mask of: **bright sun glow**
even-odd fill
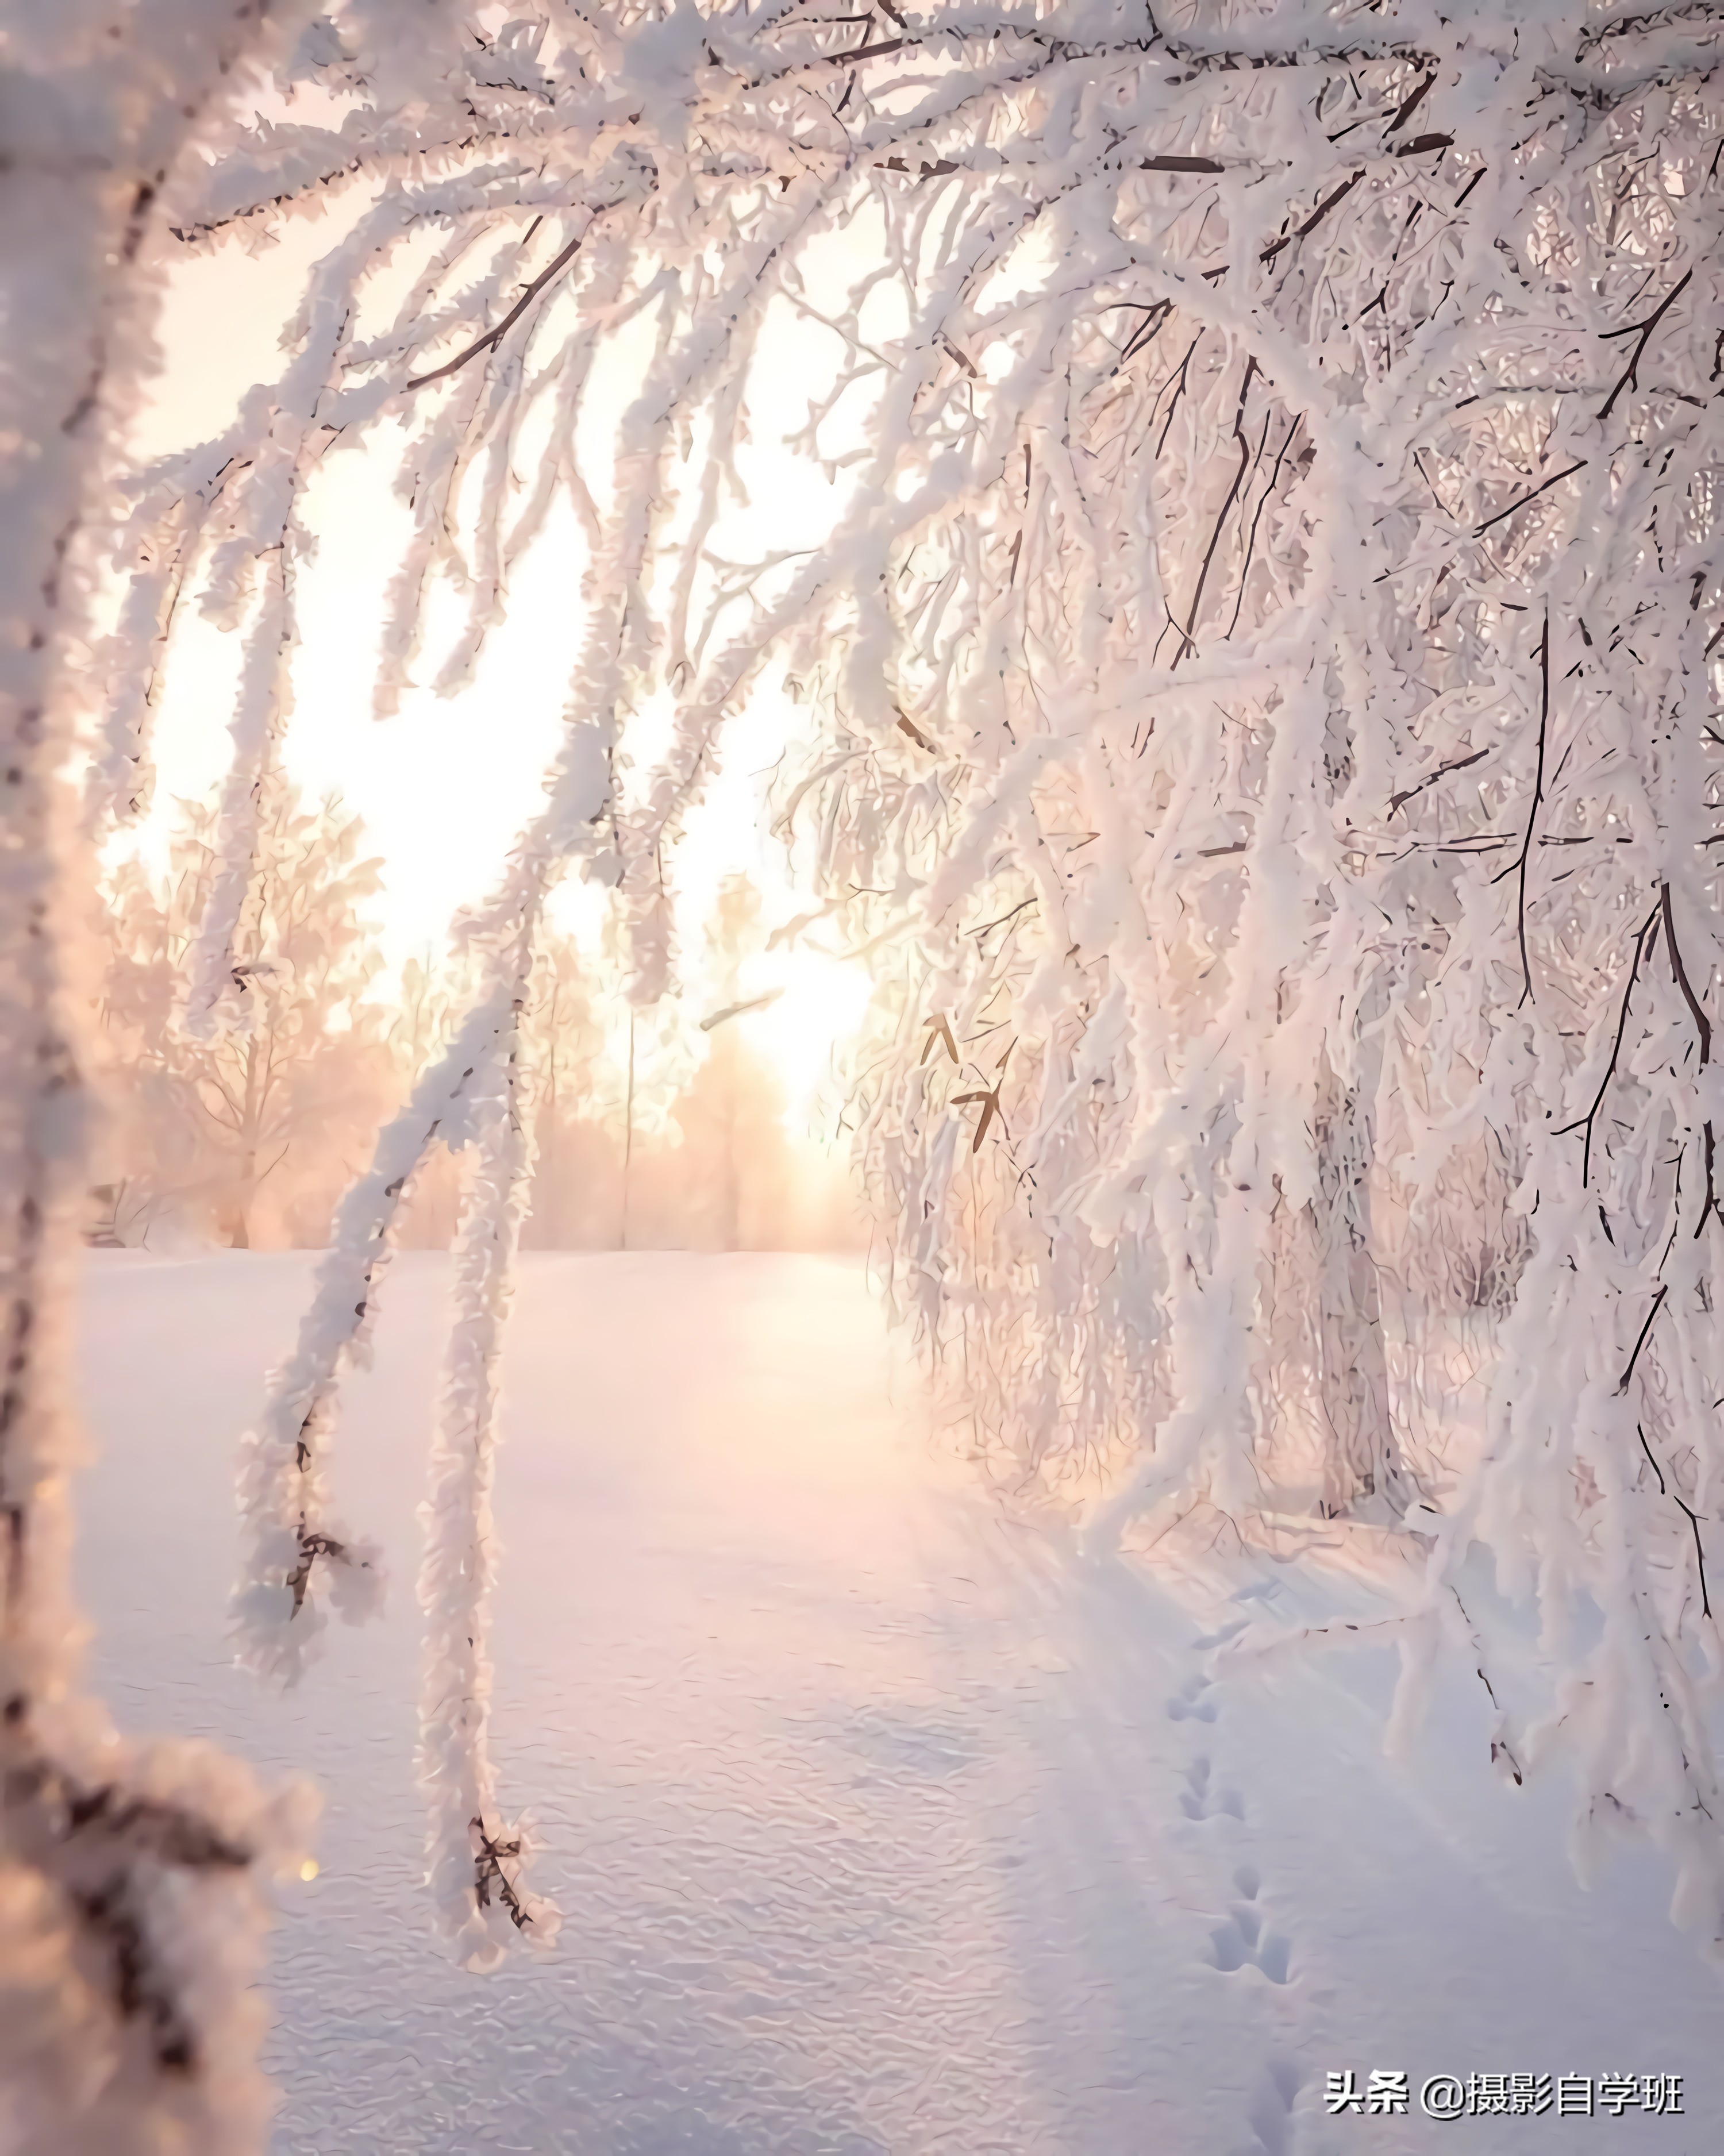
[[[308,499],[318,554],[295,593],[304,629],[284,759],[310,799],[335,793],[363,819],[367,847],[382,863],[377,919],[386,968],[377,992],[387,996],[405,959],[440,948],[453,916],[484,897],[540,798],[541,780],[562,729],[577,635],[585,538],[565,509],[511,575],[508,606],[472,686],[449,698],[418,686],[387,720],[372,716],[376,627],[408,513],[389,490],[406,432],[383,426],[368,449],[331,452]],[[351,212],[289,228],[280,246],[254,257],[232,247],[174,268],[157,332],[164,360],[156,392],[134,432],[140,457],[157,457],[212,431],[251,385],[280,367],[275,340],[312,260],[337,240]],[[730,725],[718,775],[682,834],[675,864],[681,997],[695,1020],[712,1015],[721,999],[705,968],[705,926],[725,877],[745,874],[762,896],[762,928],[768,934],[814,904],[771,825],[764,793],[798,714],[769,680]],[[836,1045],[859,1023],[870,988],[865,968],[818,941],[760,950],[743,962],[741,1000],[771,994],[771,1004],[735,1019],[742,1038],[772,1065],[784,1091],[786,1127],[803,1132]],[[164,859],[177,799],[208,798],[227,767],[239,639],[194,615],[179,621],[156,736],[157,793],[138,843],[158,862]],[[829,526],[844,491],[763,427],[737,460],[745,495],[719,519],[708,550],[719,561],[746,561],[814,542]],[[760,408],[782,416],[780,435],[802,421],[824,331],[785,310],[753,388]],[[620,412],[639,361],[619,337],[592,397],[588,424],[602,431]],[[557,892],[552,918],[596,952],[606,914],[603,892],[577,883]],[[447,593],[434,593],[418,682],[434,680],[455,611]],[[647,767],[672,714],[651,707],[634,721],[626,747],[637,768]],[[618,1013],[611,1054],[626,1055],[627,1018]],[[709,1037],[695,1025],[685,1029],[702,1054]]]

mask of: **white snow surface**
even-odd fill
[[[354,1527],[382,1539],[393,1579],[382,1621],[331,1634],[326,1658],[298,1691],[269,1692],[231,1666],[223,1615],[235,1556],[234,1448],[310,1296],[314,1255],[95,1253],[83,1278],[80,1383],[97,1456],[80,1489],[79,1590],[98,1622],[93,1674],[126,1727],[213,1737],[269,1773],[310,1772],[326,1793],[317,1881],[286,1894],[272,1962],[282,2156],[531,2151],[531,2156],[1293,2156],[1560,2145],[1693,2156],[1721,2145],[1721,1982],[1665,1917],[1668,1873],[1632,1845],[1588,1893],[1563,1856],[1567,1788],[1506,1789],[1488,1764],[1489,1702],[1464,1664],[1439,1666],[1430,1723],[1402,1764],[1381,1750],[1395,1663],[1384,1648],[1210,1669],[1217,1635],[1263,1609],[1301,1622],[1356,1614],[1358,1590],[1260,1558],[1177,1571],[1082,1558],[1055,1527],[1013,1518],[931,1430],[919,1378],[886,1335],[856,1263],[806,1257],[533,1255],[524,1260],[505,1357],[492,1749],[506,1802],[537,1820],[535,1881],[564,1912],[556,1955],[477,1979],[450,1965],[434,1938],[414,1756],[420,1617],[411,1590],[449,1277],[446,1258],[404,1254],[393,1267],[372,1368],[352,1378],[333,1475]],[[1434,2073],[1682,2074],[1684,2118],[1327,2118],[1325,2071],[1380,2069]]]

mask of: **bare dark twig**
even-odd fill
[[[1195,649],[1192,634],[1205,585],[1223,531],[1245,480],[1251,460],[1250,448],[1241,424],[1245,401],[1259,365],[1255,356],[1248,359],[1239,392],[1234,426],[1234,437],[1239,444],[1240,461],[1226,497],[1217,516],[1200,568],[1183,636],[1184,639],[1171,663],[1170,671],[1174,670],[1188,649]]]
[[[480,1909],[489,1907],[493,1887],[517,1929],[526,1930],[534,1921],[503,1867],[505,1861],[520,1858],[522,1846],[520,1836],[509,1841],[490,1836],[479,1817],[469,1822],[481,1845],[475,1857],[475,1897]]]
[[[1397,131],[1412,116],[1434,85],[1437,77],[1434,70],[1423,80],[1397,110],[1385,128],[1385,138]]]
[[[1711,1040],[1711,1024],[1691,986],[1675,936],[1670,886],[1666,882],[1662,888],[1660,900],[1662,920],[1671,962],[1674,982],[1680,988],[1696,1024],[1700,1043],[1699,1068],[1705,1069],[1709,1060]]]
[[[1650,318],[1643,324],[1629,324],[1614,331],[1598,333],[1607,339],[1637,333],[1639,340],[1626,369],[1618,381],[1598,416],[1601,422],[1608,418],[1623,389],[1629,387],[1638,387],[1637,368],[1650,340],[1662,318],[1691,280],[1693,272],[1690,269],[1682,276]]]
[[[1617,1392],[1619,1398],[1626,1393],[1639,1355],[1650,1332],[1653,1324],[1668,1295],[1668,1282],[1660,1286],[1619,1383]]]
[[[1267,264],[1288,245],[1307,236],[1363,177],[1365,168],[1361,167],[1347,180],[1342,182],[1326,197],[1322,199],[1306,220],[1295,232],[1278,239],[1260,254],[1260,262]]]
[[[1490,753],[1486,747],[1439,767],[1411,787],[1392,795],[1388,813],[1391,815],[1396,813],[1408,801],[1450,773],[1470,767]]]
[[[1585,466],[1588,460],[1583,457],[1561,472],[1553,475],[1541,484],[1477,526],[1473,536],[1478,537],[1535,500],[1547,490]]]
[[[1147,309],[1145,321],[1138,326],[1121,352],[1116,372],[1157,335],[1171,316],[1172,310],[1171,300],[1163,300]]]
[[[1174,412],[1185,390],[1189,362],[1201,339],[1201,330],[1193,339],[1180,364],[1173,396],[1170,401],[1162,434],[1157,445],[1156,455],[1159,459],[1172,425]]]
[[[1033,896],[1021,901],[1007,913],[967,933],[978,939],[984,937],[993,929],[1013,919],[1026,908],[1036,903]]]
[[[1593,1128],[1598,1111],[1614,1072],[1624,1034],[1633,990],[1650,932],[1660,918],[1660,909],[1656,906],[1636,933],[1629,980],[1625,987],[1615,1039],[1611,1055],[1597,1094],[1585,1116],[1558,1130],[1554,1135],[1561,1136],[1583,1127],[1585,1132],[1583,1168],[1583,1188],[1588,1187]]]
[[[1526,928],[1526,898],[1527,867],[1542,797],[1550,693],[1548,604],[1547,601],[1539,651],[1541,685],[1541,702],[1534,791],[1521,848],[1516,862],[1491,880],[1498,881],[1512,871],[1517,875],[1517,940],[1523,968],[1522,1004],[1532,996]]]
[[[502,321],[492,330],[482,335],[452,361],[428,373],[410,378],[404,386],[408,391],[428,386],[454,374],[480,354],[495,346],[531,303],[577,254],[585,238],[584,233],[575,239],[528,285]]]

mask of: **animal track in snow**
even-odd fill
[[[1180,1794],[1181,1809],[1188,1818],[1201,1821],[1223,1814],[1243,1823],[1245,1815],[1243,1799],[1236,1790],[1210,1789],[1210,1763],[1207,1757],[1198,1757],[1188,1769],[1185,1778],[1188,1786]]]
[[[1205,1696],[1215,1689],[1210,1681],[1198,1675],[1188,1679],[1178,1694],[1168,1702],[1167,1710],[1169,1718],[1177,1722],[1188,1718],[1210,1722],[1214,1722],[1219,1711],[1218,1701]]]
[[[1274,1984],[1283,1984],[1290,1980],[1290,1941],[1265,1928],[1257,1901],[1261,1879],[1253,1866],[1241,1866],[1234,1876],[1242,1899],[1231,1903],[1228,1921],[1212,1933],[1212,1964],[1229,1974],[1247,1966],[1255,1967]]]
[[[1226,1645],[1248,1628],[1252,1620],[1249,1616],[1231,1621],[1212,1633],[1200,1636],[1192,1641],[1193,1650],[1198,1652],[1209,1651]]]
[[[1299,2066],[1286,2060],[1272,2061],[1248,2113],[1248,2121],[1262,2156],[1292,2156],[1293,2107],[1304,2077]]]

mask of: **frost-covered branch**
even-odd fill
[[[548,1944],[561,1921],[552,1906],[523,1889],[521,1873],[528,1844],[523,1828],[500,1821],[488,1737],[493,1676],[487,1636],[498,1553],[491,1508],[498,1430],[502,1337],[531,1166],[533,1117],[521,1057],[521,999],[516,1000],[507,1043],[493,1063],[487,1095],[475,1101],[473,1162],[454,1250],[454,1308],[424,1521],[427,1539],[418,1592],[427,1624],[421,1692],[420,1771],[431,1804],[428,1874],[444,1928],[464,1966],[480,1972],[500,1965],[512,1933]]]
[[[79,1686],[77,1620],[69,1594],[68,1475],[79,1454],[68,1384],[70,1219],[85,1136],[75,1032],[81,985],[69,976],[90,860],[59,790],[71,738],[86,617],[87,534],[106,514],[98,466],[105,436],[136,396],[138,349],[148,344],[147,290],[137,267],[167,171],[269,33],[271,8],[223,0],[141,0],[51,11],[7,39],[8,150],[0,176],[8,357],[0,399],[0,723],[8,794],[6,872],[0,880],[0,1327],[6,1342],[0,1408],[0,2098],[8,2145],[31,2156],[115,2156],[174,2147],[214,2156],[264,2148],[269,2094],[255,2065],[261,2020],[253,1986],[266,1909],[264,1880],[299,1861],[307,1811],[302,1797],[264,1798],[244,1770],[205,1746],[123,1740]]]

